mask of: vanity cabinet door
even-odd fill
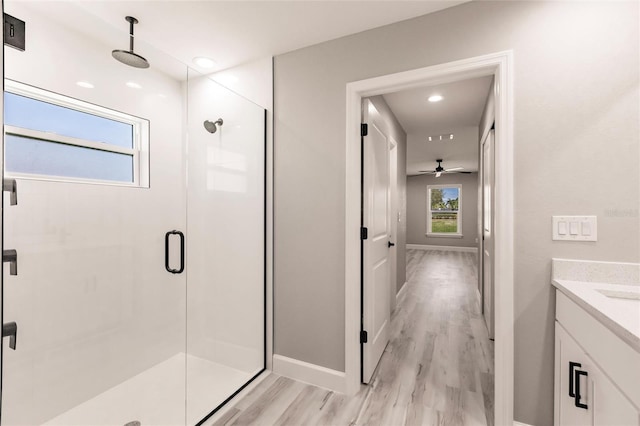
[[[583,350],[561,325],[556,320],[555,327],[555,406],[554,421],[557,426],[573,425],[578,426],[640,426],[640,412]]]
[[[593,405],[592,401],[593,377],[591,373],[593,366],[589,358],[564,329],[556,321],[555,326],[555,425],[559,426],[593,426]]]
[[[630,401],[619,390],[604,373],[600,368],[594,368],[590,374],[593,374],[593,401],[595,409],[592,423],[596,426],[636,426],[640,425],[640,414]],[[637,366],[632,368],[638,368]]]

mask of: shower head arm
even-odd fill
[[[134,25],[139,22],[136,18],[129,16],[128,16],[124,18],[129,22],[130,26],[130,52],[134,53]]]

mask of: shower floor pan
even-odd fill
[[[184,382],[185,362],[185,354],[178,354],[48,421],[44,425],[54,426],[122,426],[131,422],[140,422],[141,426],[180,425],[194,425],[236,390],[249,380],[253,375],[190,355],[186,356],[187,366],[188,396],[187,415],[185,420],[185,386]]]

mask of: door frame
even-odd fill
[[[398,237],[398,191],[397,189],[398,185],[398,144],[394,137],[389,135],[389,155],[390,177],[389,205],[390,213],[390,241],[396,245],[390,248],[391,256],[391,270],[390,287],[391,292],[390,297],[390,317],[396,308],[397,281],[398,257],[397,253],[398,247],[397,243]]]
[[[513,307],[514,255],[514,213],[513,162],[514,158],[513,139],[514,116],[513,88],[513,52],[509,50],[348,83],[346,89],[345,252],[345,385],[347,394],[355,394],[360,386],[360,271],[361,258],[360,249],[360,199],[361,147],[360,142],[361,106],[362,98],[396,91],[447,83],[494,74],[496,87],[495,191],[496,196],[495,225],[495,314],[496,322],[494,395],[495,424],[513,424],[514,378],[514,320]]]

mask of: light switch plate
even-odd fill
[[[552,216],[552,240],[573,241],[597,241],[597,216]]]

